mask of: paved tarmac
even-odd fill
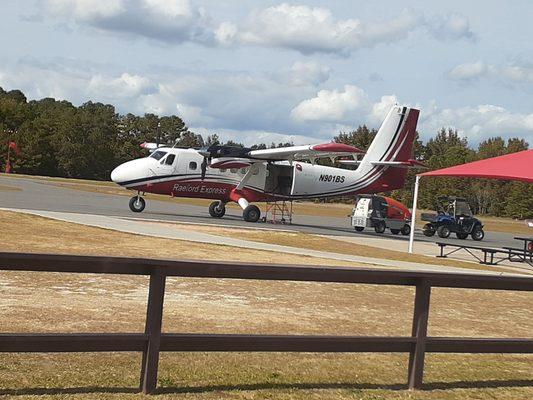
[[[129,197],[117,195],[88,192],[56,186],[53,182],[49,182],[42,180],[19,178],[14,178],[4,175],[0,175],[0,185],[10,186],[21,190],[0,190],[0,207],[88,214],[158,220],[213,224],[256,228],[293,230],[316,234],[341,236],[352,235],[374,238],[383,236],[370,232],[355,233],[348,218],[325,217],[305,215],[294,215],[292,225],[275,225],[267,223],[248,223],[242,220],[242,213],[236,209],[228,209],[225,217],[221,219],[214,219],[209,216],[207,207],[153,200],[148,200],[146,208],[142,213],[134,213],[130,211],[128,205]],[[482,244],[491,247],[512,246],[517,244],[512,234],[493,232],[487,232]],[[415,246],[417,241],[427,242],[446,241],[453,243],[475,243],[469,239],[464,241],[453,238],[441,239],[437,237],[427,238],[417,231],[415,235]],[[407,248],[408,237],[386,234],[387,237],[397,241],[404,241]]]

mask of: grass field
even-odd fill
[[[428,355],[424,391],[405,392],[407,355],[364,354],[166,353],[161,358],[158,398],[233,399],[533,399],[533,357],[518,355]],[[279,282],[256,282],[243,280],[170,278],[168,282],[163,328],[164,332],[263,333],[366,335],[409,335],[413,300],[413,289],[388,286]],[[142,331],[148,280],[144,277],[76,275],[71,274],[0,272],[1,332],[37,332]],[[137,394],[140,354],[90,354],[3,354],[0,360],[0,397],[20,399],[131,399],[144,397]],[[174,258],[221,259],[272,263],[278,256],[272,253],[144,237],[7,212],[0,212],[1,250]],[[533,331],[533,294],[495,291],[435,289],[432,298],[429,335],[441,336],[530,337]],[[288,255],[290,263],[332,265],[331,261]]]
[[[50,182],[52,184],[73,189],[78,190],[109,194],[128,196],[132,195],[131,191],[119,187],[113,182],[94,181],[88,180],[30,176],[26,175],[9,175],[10,178],[25,178],[43,180]],[[350,214],[353,205],[349,204],[332,203],[295,202],[293,210],[295,214],[337,217],[342,218]],[[510,233],[517,234],[532,234],[533,230],[523,222],[506,218],[500,218],[484,216],[479,217],[485,225],[485,229],[489,231]],[[167,196],[148,194],[145,198],[177,203],[190,204],[204,206],[207,208],[211,201],[203,199],[171,198]],[[420,219],[421,212],[430,212],[430,210],[417,210],[417,226],[422,227],[423,223]],[[234,209],[239,209],[238,205],[232,203],[227,206]],[[265,208],[263,204],[258,203],[259,207]]]

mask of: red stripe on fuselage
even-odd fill
[[[237,185],[219,182],[204,181],[198,180],[171,180],[167,181],[141,185],[129,188],[134,190],[177,197],[200,198],[220,200],[226,202],[230,201],[230,193]],[[241,191],[246,199],[251,202],[264,201],[268,200],[273,197],[258,190],[245,187]]]

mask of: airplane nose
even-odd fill
[[[124,177],[125,168],[124,164],[122,164],[118,166],[111,172],[111,176],[110,176],[112,181],[118,184],[125,181],[125,175]]]
[[[118,166],[111,172],[111,180],[116,183],[120,185],[124,185],[140,179],[146,178],[154,175],[150,167],[150,163],[148,158],[138,159],[129,161]]]

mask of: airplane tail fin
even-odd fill
[[[387,191],[397,189],[403,187],[408,167],[415,167],[419,164],[414,159],[413,153],[419,110],[403,106],[393,106],[387,115],[361,162],[361,167],[365,164],[369,164],[374,167],[383,168],[383,172],[378,180],[375,184],[380,191]]]

